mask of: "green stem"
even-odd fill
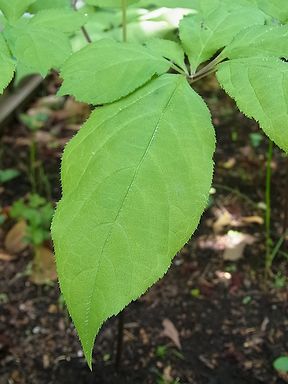
[[[36,193],[36,183],[37,185],[36,176],[36,171],[35,173],[36,167],[36,143],[35,138],[33,133],[32,141],[30,147],[30,179],[33,193]]]
[[[266,177],[265,203],[266,205],[265,221],[266,237],[266,254],[265,267],[266,271],[265,272],[267,277],[272,264],[271,255],[271,172],[271,165],[273,154],[273,143],[270,139],[269,141],[269,145],[267,154]]]
[[[41,181],[41,183],[43,186],[44,191],[45,189],[45,193],[48,200],[50,200],[52,199],[52,195],[50,183],[48,178],[45,172],[45,170],[42,162],[40,159],[39,170],[39,178]]]
[[[211,70],[215,68],[217,64],[223,60],[223,58],[221,54],[218,55],[218,56],[214,58],[214,59],[201,69],[193,75],[190,77],[193,79],[199,76],[203,76],[202,77],[208,73],[210,73]]]
[[[203,78],[208,76],[216,71],[216,68],[212,68],[206,72],[202,72],[202,74],[198,74],[197,72],[197,76],[196,74],[192,79],[191,77],[190,84],[191,84]]]
[[[285,233],[284,235],[280,237],[277,243],[269,256],[269,268],[270,268],[275,258],[279,252],[279,251],[285,240],[285,238],[287,234]]]
[[[122,0],[122,28],[123,38],[123,42],[127,42],[127,0]]]

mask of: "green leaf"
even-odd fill
[[[3,169],[5,170],[0,170],[0,183],[3,184],[8,182],[14,179],[20,175],[19,171],[15,169]]]
[[[275,368],[278,372],[287,373],[288,373],[288,356],[282,356],[278,358],[273,362],[274,370]]]
[[[122,0],[85,0],[85,2],[86,4],[100,7],[107,8],[121,8],[122,6]],[[126,0],[127,5],[131,5],[132,4],[137,3],[138,0]]]
[[[72,51],[71,45],[68,38],[65,34],[58,31],[42,27],[37,25],[33,25],[31,22],[24,24],[21,23],[17,24],[13,27],[8,28],[5,32],[5,36],[7,39],[13,54],[19,62],[32,72],[38,72],[44,77],[51,68],[59,68],[70,55]]]
[[[276,58],[248,58],[246,59],[237,59],[225,62],[219,65],[219,70],[217,73],[217,77],[221,85],[230,96],[235,99],[240,110],[249,117],[252,117],[257,120],[264,131],[278,146],[288,153],[288,64]]]
[[[229,59],[240,58],[256,56],[263,57],[271,56],[281,58],[288,57],[288,26],[269,26],[265,25],[254,26],[241,31],[235,38],[230,45],[225,48],[221,56]]]
[[[199,65],[203,62],[211,58],[219,49],[223,48],[231,42],[233,38],[242,29],[249,26],[257,24],[264,24],[265,20],[264,14],[259,10],[255,8],[221,4],[221,5],[211,9],[208,13],[185,16],[179,26],[180,36],[184,49],[188,55],[191,66],[192,73],[194,73]]]
[[[32,13],[36,13],[43,10],[50,9],[67,9],[71,8],[71,0],[37,0],[29,7],[29,11]]]
[[[0,66],[1,70],[0,77],[0,94],[2,94],[4,90],[10,82],[12,79],[14,74],[15,68],[15,63],[12,59],[9,49],[1,32],[0,37]]]
[[[7,44],[4,37],[2,32],[0,32],[0,54],[10,57],[8,56],[11,56],[8,45]]]
[[[261,9],[267,14],[279,20],[283,23],[288,22],[288,1],[286,0],[254,0],[257,4],[260,9]]]
[[[186,73],[187,73],[187,68],[185,64],[184,52],[181,46],[177,43],[173,41],[154,38],[156,39],[151,39],[146,42],[145,45],[147,48],[155,53],[155,55],[160,55],[170,61],[170,62],[175,64],[180,68]]]
[[[93,104],[103,104],[112,102],[130,93],[148,81],[154,75],[159,75],[167,71],[170,67],[169,62],[140,45],[136,44],[118,43],[112,40],[106,39],[90,44],[69,58],[62,68],[61,73],[64,81],[59,93],[60,95],[71,94],[75,96],[77,100]]]
[[[61,32],[70,33],[80,29],[81,26],[84,25],[88,18],[83,14],[68,9],[64,9],[60,11],[60,13],[58,9],[51,9],[47,10],[41,11],[34,16],[31,20],[31,25],[36,26],[42,28],[53,29]]]
[[[14,74],[15,68],[15,64],[12,59],[7,57],[7,56],[0,54],[0,66],[1,70],[0,79],[0,94],[2,94],[4,90],[8,85],[12,79]]]
[[[0,0],[0,9],[8,20],[9,22],[13,22],[20,18],[28,8],[35,0]]]
[[[165,274],[174,256],[190,237],[197,225],[207,202],[213,171],[214,133],[209,112],[204,102],[190,87],[183,76],[167,74],[149,83],[131,95],[115,103],[95,110],[85,125],[66,147],[62,165],[63,198],[57,207],[52,229],[61,288],[82,343],[87,360],[90,366],[93,343],[97,333],[104,320],[120,311],[130,302],[136,299]]]

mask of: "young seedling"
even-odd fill
[[[55,12],[44,10],[23,21],[20,17],[30,6],[39,3],[32,0],[0,0],[0,7],[6,19],[0,42],[2,74],[0,88],[4,89],[12,78],[16,66],[24,65],[44,75],[52,68],[60,69],[60,75],[64,79],[59,95],[73,95],[77,100],[97,106],[84,126],[65,148],[62,163],[62,198],[57,207],[52,226],[60,285],[69,310],[79,334],[88,364],[92,366],[92,352],[95,338],[103,322],[109,317],[118,313],[130,302],[136,299],[165,274],[174,256],[190,237],[197,227],[208,200],[214,165],[215,135],[210,113],[204,101],[193,89],[195,82],[215,72],[222,88],[234,99],[242,112],[258,121],[262,129],[276,145],[288,153],[288,93],[288,66],[284,59],[288,59],[288,2],[284,0],[236,0],[182,1],[197,12],[188,15],[179,23],[179,42],[158,39],[148,41],[145,45],[103,39],[92,43],[72,55],[67,35],[86,23],[75,10],[61,8]],[[88,5],[121,7],[126,5],[123,0],[85,0]],[[148,4],[177,7],[179,0],[150,0]],[[127,5],[136,6],[136,1],[127,1]]]

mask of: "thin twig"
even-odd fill
[[[214,73],[216,70],[216,68],[214,68],[210,69],[210,70],[199,75],[198,72],[194,77],[190,78],[190,79],[189,83],[191,84],[205,77],[209,76],[209,75]]]
[[[266,276],[271,267],[271,172],[271,165],[273,154],[273,143],[270,139],[269,141],[269,145],[267,154],[266,177],[265,199],[266,209],[265,217],[266,239],[266,274]]]
[[[119,371],[121,364],[123,351],[123,347],[124,329],[124,315],[125,313],[123,309],[118,315],[118,329],[117,342],[117,346],[115,362],[115,367],[116,371]]]
[[[210,62],[205,66],[193,75],[190,77],[194,78],[199,76],[208,72],[218,64],[222,59],[221,53]]]
[[[283,225],[283,229],[282,231],[284,235],[288,229],[288,176],[287,165],[286,167],[286,173],[284,189],[284,212]],[[286,163],[288,166],[288,157],[286,157]]]
[[[92,43],[92,40],[87,30],[83,25],[81,28],[81,32],[82,31],[84,37],[88,43]],[[72,6],[75,11],[77,11],[77,4],[78,0],[72,0]]]

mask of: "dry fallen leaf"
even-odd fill
[[[45,247],[41,246],[35,249],[35,255],[33,264],[32,268],[32,272],[30,276],[30,280],[35,284],[40,285],[46,284],[57,279],[56,267],[55,260],[54,256],[51,250]]]
[[[4,252],[0,251],[0,261],[4,261],[9,262],[14,260],[15,258],[16,257],[12,255]]]
[[[168,337],[175,345],[176,346],[180,349],[182,348],[181,345],[178,331],[172,322],[168,319],[164,319],[162,323],[163,327],[164,327],[163,334],[163,335]]]
[[[5,238],[4,245],[7,251],[12,254],[19,253],[24,250],[27,246],[27,242],[25,240],[27,225],[25,221],[21,220],[14,225],[7,234]]]
[[[219,215],[217,219],[213,224],[213,230],[215,233],[219,233],[223,231],[224,228],[232,223],[233,219],[232,215],[226,210],[224,210],[220,213],[219,211]]]

